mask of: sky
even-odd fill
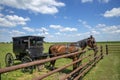
[[[95,36],[96,41],[120,41],[120,0],[0,0],[0,42],[8,42],[12,41],[12,37],[21,36],[31,35],[38,36],[43,36],[45,37],[44,41],[49,42],[73,42],[81,40],[85,38],[87,38],[91,35]]]

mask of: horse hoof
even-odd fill
[[[53,67],[50,67],[50,70],[55,70],[57,68]]]

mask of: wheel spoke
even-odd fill
[[[24,68],[23,67],[22,72],[27,72],[32,73],[33,72],[33,68],[35,67],[31,66],[29,67]],[[32,60],[30,57],[26,56],[25,55],[22,59],[22,63],[25,63],[33,61]]]
[[[14,60],[12,54],[11,53],[7,53],[5,57],[6,68],[7,67],[12,66],[14,64]]]

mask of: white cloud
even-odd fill
[[[61,29],[63,27],[60,25],[51,25],[48,27],[55,29]]]
[[[95,27],[103,33],[116,34],[120,34],[120,25],[116,25],[108,26],[104,24],[99,24]]]
[[[87,22],[80,19],[78,19],[78,23],[79,22],[85,27],[92,30],[93,29],[92,26],[88,25],[88,23]]]
[[[60,32],[58,32],[54,34],[58,35],[62,35],[61,34]]]
[[[29,32],[34,32],[35,30],[33,28],[27,27],[23,27],[21,28]]]
[[[104,24],[99,24],[95,27],[98,28],[103,28],[107,26]]]
[[[46,34],[50,34],[47,32],[50,31],[46,28],[45,27],[37,28],[26,27],[22,27],[22,29],[27,31],[30,32],[38,32],[38,33],[42,35]],[[41,33],[39,33],[39,32],[40,32]]]
[[[93,2],[93,0],[81,0],[82,3],[91,2]]]
[[[95,30],[92,30],[91,33],[93,35],[99,34],[101,33]]]
[[[75,35],[77,36],[81,36],[83,34],[79,33],[77,34]]]
[[[50,30],[46,29],[48,28],[43,27],[35,29],[37,31],[42,33],[43,34],[49,34],[48,31]]]
[[[47,28],[43,27],[41,27],[41,31],[45,31],[45,32],[49,31]]]
[[[108,10],[102,15],[105,17],[119,17],[120,15],[120,7],[118,8],[113,8],[112,10]]]
[[[69,32],[76,31],[77,31],[77,28],[74,28],[66,27],[62,29],[59,30],[62,32],[71,31]]]
[[[48,27],[59,30],[61,32],[68,32],[77,31],[77,28],[65,27],[64,27],[60,25],[51,25]]]
[[[101,3],[107,3],[111,0],[97,0]]]
[[[25,35],[25,32],[23,32],[16,30],[11,30],[13,31],[9,32],[10,33],[12,37],[18,36]]]
[[[8,0],[10,1],[6,0],[0,0],[0,4],[9,6],[14,8],[26,10],[29,10],[36,13],[49,14],[54,14],[58,12],[58,7],[62,7],[66,5],[65,4],[61,2],[59,2],[55,0]]]
[[[6,16],[3,15],[1,16],[0,17],[0,27],[14,27],[18,25],[26,25],[26,21],[27,21],[31,20],[27,17],[27,18],[20,17],[22,16],[12,15],[4,15]]]

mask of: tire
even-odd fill
[[[22,71],[22,72],[26,73],[25,72],[33,73],[34,66],[30,66],[30,67],[23,68]],[[32,60],[29,56],[25,56],[21,59],[22,63],[32,62]]]
[[[5,61],[6,67],[12,66],[14,63],[14,59],[11,53],[7,53],[5,57]]]

